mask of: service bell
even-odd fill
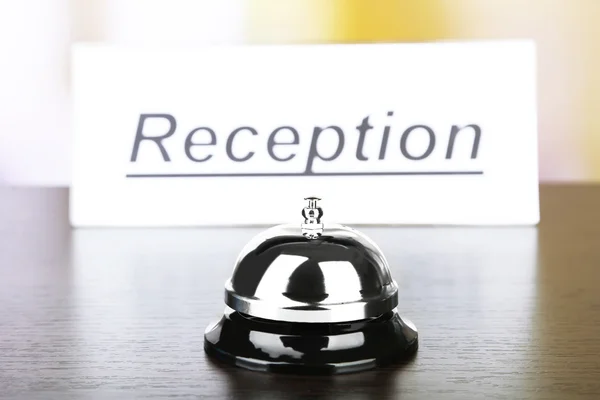
[[[402,359],[413,354],[418,348],[418,335],[414,324],[398,315],[398,286],[391,276],[387,261],[378,246],[364,234],[343,225],[322,223],[323,211],[319,204],[319,198],[311,197],[302,212],[303,223],[279,225],[266,230],[255,237],[243,248],[238,258],[231,277],[225,284],[225,313],[219,321],[210,325],[205,331],[205,350],[209,355],[243,368],[263,371],[305,373],[342,373],[366,370]]]

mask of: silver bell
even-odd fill
[[[301,211],[306,220],[301,224],[286,224],[273,227],[259,234],[244,247],[236,263],[232,276],[225,285],[226,293],[225,302],[232,309],[247,315],[270,320],[293,322],[336,323],[374,318],[394,309],[398,305],[397,286],[391,276],[387,261],[376,244],[365,235],[351,228],[336,224],[324,225],[321,221],[323,212],[317,203],[319,198],[308,198],[309,205]]]
[[[307,206],[302,210],[303,223],[277,225],[255,236],[241,251],[230,279],[225,284],[225,314],[221,320],[207,328],[205,336],[205,348],[208,354],[245,368],[272,371],[340,373],[369,369],[415,352],[418,345],[416,328],[408,321],[401,319],[396,310],[398,303],[398,286],[392,278],[387,261],[378,246],[364,234],[343,225],[322,223],[323,212],[316,197],[309,197]]]

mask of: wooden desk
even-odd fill
[[[71,230],[68,224],[68,193],[61,189],[0,189],[0,396],[49,399],[234,398],[252,399],[311,398],[380,399],[384,398],[423,399],[519,398],[536,399],[600,399],[600,187],[568,186],[542,186],[542,222],[538,228],[457,228],[419,227],[362,229],[383,248],[400,288],[400,311],[414,322],[420,331],[420,349],[415,359],[402,366],[353,375],[313,378],[273,375],[244,371],[212,363],[203,353],[203,332],[209,321],[218,318],[223,308],[223,284],[241,247],[260,229]]]

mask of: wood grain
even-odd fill
[[[348,399],[466,399],[470,398],[513,399],[600,399],[600,186],[541,186],[542,222],[538,228],[481,228],[437,227],[361,228],[378,243],[386,255],[400,287],[400,311],[417,325],[422,339],[418,355],[405,365],[360,374],[332,377],[304,377],[272,375],[239,370],[209,361],[203,351],[203,331],[207,324],[218,317],[223,308],[222,286],[242,245],[261,229],[126,229],[70,230],[68,223],[68,195],[65,189],[0,189],[0,397],[49,399],[162,398],[324,399],[342,397]]]

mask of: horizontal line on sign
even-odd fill
[[[401,172],[332,172],[310,173],[219,173],[157,173],[135,174],[127,174],[126,178],[201,178],[224,177],[307,177],[330,176],[387,176],[410,175],[482,175],[484,171],[405,171]]]

